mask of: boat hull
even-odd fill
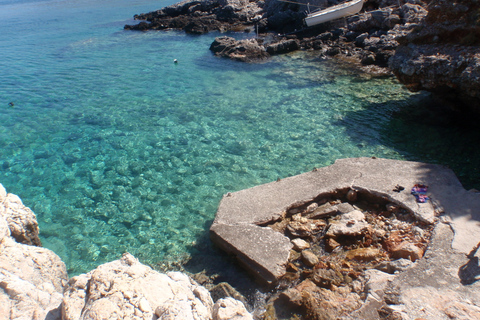
[[[352,15],[358,13],[362,9],[364,0],[355,0],[340,5],[334,6],[330,8],[314,13],[310,14],[304,19],[307,26],[309,27],[317,25],[326,22],[341,18],[347,16]]]

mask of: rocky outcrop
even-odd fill
[[[20,198],[13,194],[7,193],[4,187],[0,183],[0,217],[3,217],[7,222],[11,235],[17,242],[32,245],[41,246],[41,242],[38,235],[39,231],[38,225],[35,214],[28,207],[24,206]]]
[[[187,0],[164,8],[154,12],[133,16],[137,20],[145,20],[136,25],[126,25],[124,29],[131,30],[140,30],[183,29],[188,33],[197,34],[201,34],[213,31],[234,31],[251,30],[254,25],[260,23],[263,2],[258,1],[238,0]]]
[[[217,301],[213,307],[213,320],[253,320],[252,316],[244,307],[243,303],[230,297],[226,297],[228,298],[223,298]]]
[[[205,1],[186,1],[150,13],[134,16],[137,20],[145,20],[136,25],[127,25],[124,29],[139,30],[162,29],[169,28],[182,29],[187,32],[200,34],[215,30],[220,31],[255,31],[259,33],[255,39],[238,41],[230,44],[228,51],[216,50],[218,39],[213,43],[211,49],[218,55],[245,62],[254,62],[263,61],[271,55],[281,54],[297,50],[317,50],[322,57],[337,56],[355,60],[366,66],[374,65],[382,67],[386,67],[398,44],[397,37],[404,35],[417,26],[425,16],[424,1],[409,0],[400,7],[397,0],[369,0],[365,6],[365,12],[351,17],[347,19],[319,25],[312,28],[305,28],[303,21],[308,4],[281,2],[272,0],[263,1],[203,0]],[[308,5],[319,7],[326,7],[339,3],[335,0],[317,0]],[[258,47],[251,47],[258,44]]]
[[[213,43],[211,44],[210,49],[216,56],[224,57],[239,61],[246,62],[258,62],[266,60],[270,56],[267,52],[264,46],[255,39],[236,40],[233,38],[224,36],[222,37],[217,37]]]
[[[250,39],[237,40],[231,37],[224,36],[222,37],[217,37],[210,47],[210,50],[217,56],[228,58],[234,60],[251,63],[256,62],[261,62],[267,60],[272,55],[280,54],[298,50],[300,47],[300,42],[296,39],[287,39],[265,45],[263,43],[263,39],[256,38]]]
[[[300,44],[299,40],[295,39],[285,39],[287,40],[283,40],[271,44],[266,47],[266,51],[271,55],[281,54],[286,53],[300,49]]]
[[[427,9],[428,14],[422,23],[417,26],[412,32],[399,39],[401,45],[397,50],[390,62],[390,67],[401,82],[413,91],[424,90],[431,91],[444,100],[448,101],[458,109],[468,109],[480,113],[480,54],[480,5],[479,1],[461,0],[450,1],[442,0],[432,0]]]
[[[397,39],[415,28],[423,20],[427,12],[420,4],[425,5],[421,1],[408,1],[400,7],[397,1],[369,1],[366,6],[366,12],[347,18],[345,23],[339,23],[340,27],[335,27],[334,23],[326,30],[319,29],[320,33],[313,37],[303,37],[301,44],[301,48],[318,50],[323,57],[336,56],[343,58],[353,59],[359,62],[364,66],[369,66],[373,65],[384,68],[388,67],[388,62],[399,44]]]
[[[16,243],[13,238],[5,237],[0,243],[0,314],[9,316],[1,319],[60,319],[60,306],[62,301],[63,291],[63,287],[66,283],[68,278],[65,266],[59,257],[48,249]]]
[[[213,307],[213,302],[207,290],[195,283],[185,274],[174,272],[166,274],[161,274],[142,264],[130,254],[124,254],[121,259],[100,266],[89,273],[74,277],[69,282],[65,289],[65,295],[63,300],[62,311],[63,319],[67,320],[80,319],[105,318],[111,317],[123,319],[136,317],[140,319],[173,319],[177,318],[186,319],[211,319]]]
[[[68,278],[65,265],[57,255],[45,248],[33,246],[40,243],[38,236],[38,225],[35,216],[31,210],[23,205],[18,196],[6,193],[4,188],[0,183],[0,318],[5,319],[60,319],[60,305],[62,300],[63,288]]]
[[[168,319],[223,320],[232,319],[247,320],[252,319],[250,314],[246,309],[243,303],[232,298],[220,299],[214,304],[209,292],[186,275],[179,272],[160,273],[142,264],[132,255],[125,253],[121,259],[101,265],[96,269],[88,273],[71,278],[65,288],[62,307],[62,320],[115,318],[120,319]]]

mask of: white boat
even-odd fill
[[[307,15],[308,16],[304,19],[307,26],[309,27],[314,26],[318,24],[330,21],[358,13],[363,7],[364,0],[354,0],[352,1],[346,2],[323,10],[317,11]]]

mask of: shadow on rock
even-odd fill
[[[480,246],[480,241],[474,248],[467,256],[468,262],[459,268],[458,274],[462,284],[465,285],[470,285],[474,283],[480,279],[480,267],[479,258],[475,256],[475,255],[478,250]]]
[[[472,257],[474,258],[468,260],[468,262],[464,265],[460,267],[458,274],[460,278],[463,285],[469,285],[474,283],[479,280],[480,280],[480,271],[479,258],[477,257]]]
[[[404,156],[406,160],[445,165],[453,170],[463,185],[467,190],[473,188],[480,189],[480,150],[472,147],[480,142],[480,134],[471,120],[476,118],[470,114],[451,111],[426,93],[412,96],[404,100],[393,100],[383,103],[366,103],[365,108],[359,111],[350,111],[335,124],[346,128],[346,132],[352,140],[357,142],[359,146],[367,146],[384,145],[396,151]],[[376,119],[381,121],[371,121]]]

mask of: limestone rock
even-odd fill
[[[6,220],[3,216],[0,215],[0,242],[3,238],[11,236],[10,235],[10,230],[8,224]]]
[[[262,9],[256,1],[238,0],[216,0],[208,1],[186,0],[146,14],[135,15],[135,20],[145,20],[136,25],[127,25],[123,28],[133,30],[157,30],[170,28],[179,29],[183,29],[187,32],[197,34],[201,34],[212,31],[233,31],[252,30],[253,24],[263,25],[261,13]]]
[[[381,257],[382,256],[381,251],[380,249],[372,247],[368,247],[364,248],[360,248],[351,250],[347,252],[346,257],[348,259],[353,259],[363,261],[371,261]]]
[[[327,238],[326,241],[326,248],[325,248],[327,252],[331,252],[335,250],[337,248],[341,246],[341,244],[334,239],[332,238]]]
[[[38,235],[39,231],[37,220],[35,215],[32,210],[25,206],[23,204],[19,197],[11,193],[7,194],[4,187],[0,185],[0,216],[3,216],[7,222],[10,230],[11,235],[17,242],[32,245],[41,246],[41,242]]]
[[[309,250],[306,250],[302,251],[302,260],[307,266],[312,267],[316,265],[319,261],[318,257],[311,251]]]
[[[126,253],[120,259],[100,266],[91,272],[71,278],[65,290],[62,308],[63,320],[73,319],[133,318],[140,319],[153,319],[154,315],[162,319],[211,319],[213,302],[208,291],[191,280],[187,275],[177,272],[171,272],[167,274],[161,274],[142,264],[130,254]]]
[[[2,184],[0,184],[0,203],[3,203],[7,195],[6,189],[4,188]]]
[[[60,319],[60,307],[62,300],[63,287],[67,281],[68,277],[65,266],[59,257],[48,249],[16,243],[13,238],[5,237],[0,243],[0,319],[43,319],[47,318],[56,319]]]
[[[384,303],[384,299],[385,291],[389,283],[394,277],[393,275],[373,269],[365,270],[365,274],[367,281],[365,285],[365,289],[367,296],[364,303],[361,308],[355,311],[352,315],[354,319],[378,319],[378,310],[382,307]]]
[[[285,40],[269,45],[266,47],[266,51],[271,55],[286,53],[297,50],[300,48],[300,44],[298,40],[294,39],[288,39],[290,40]]]
[[[365,219],[365,215],[359,210],[355,210],[345,214],[341,215],[339,220],[335,220],[331,219],[329,228],[326,234],[326,236],[335,238],[339,236],[357,236],[368,231],[370,227]]]
[[[332,284],[333,285],[338,286],[344,281],[344,278],[340,272],[336,272],[335,270],[331,269],[315,269],[314,272],[312,280],[319,286],[325,288],[330,288]]]
[[[411,267],[413,262],[409,259],[405,259],[401,258],[396,260],[390,261],[384,261],[379,264],[376,268],[377,269],[384,272],[392,274],[398,271],[404,271],[410,267]]]
[[[302,239],[298,238],[291,240],[292,243],[294,247],[294,250],[301,251],[305,249],[306,249],[310,248],[310,244],[306,241]]]
[[[326,224],[323,220],[312,220],[302,217],[300,220],[292,221],[287,225],[287,229],[292,236],[297,237],[303,237],[301,238],[311,237],[317,234],[323,230]]]
[[[243,303],[230,297],[229,297],[218,300],[213,307],[213,311],[212,315],[214,320],[253,320],[252,316],[246,309]]]
[[[333,216],[335,215],[348,213],[355,210],[355,209],[351,204],[347,203],[341,203],[333,205],[328,202],[320,206],[314,211],[308,215],[307,216],[308,218],[313,219],[321,219]]]
[[[317,287],[311,280],[305,280],[295,288],[302,293],[302,298],[303,306],[307,319],[342,319],[347,317],[352,311],[357,309],[361,306],[362,302],[358,294],[342,290],[334,291]]]
[[[302,296],[300,291],[295,288],[288,288],[288,289],[282,292],[280,296],[281,298],[286,300],[288,303],[297,307],[301,306],[302,304]]]
[[[405,259],[409,259],[414,262],[415,261],[423,257],[424,251],[424,249],[419,247],[412,243],[408,241],[403,241],[392,249],[392,256],[399,259],[401,258]]]
[[[268,22],[268,27],[282,33],[287,33],[303,27],[302,25],[304,16],[303,10],[306,10],[306,6],[290,5],[277,1],[265,1],[264,10],[264,17],[266,17]],[[326,0],[318,0],[320,1],[315,3],[318,5],[323,5],[327,6]]]

